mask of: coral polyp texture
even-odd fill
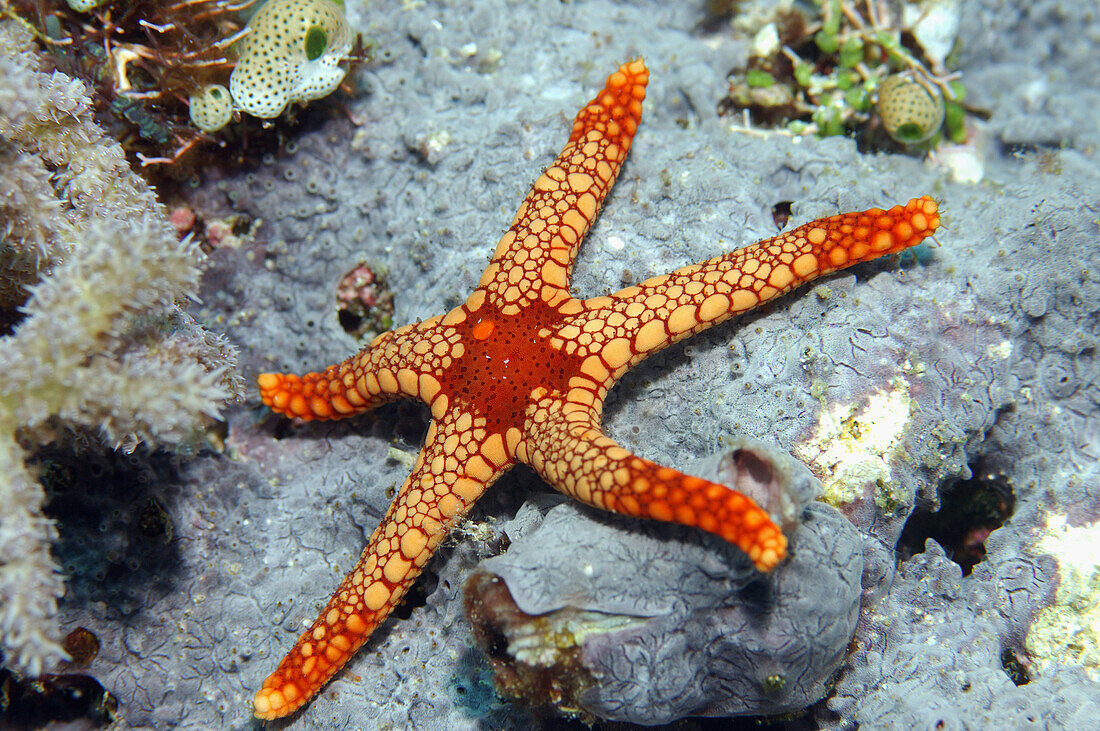
[[[142,440],[164,445],[192,445],[239,385],[233,372],[237,352],[227,341],[204,330],[175,304],[197,285],[200,255],[193,243],[177,239],[152,189],[130,170],[120,147],[95,125],[87,87],[62,73],[41,73],[30,35],[23,27],[5,20],[0,23],[0,206],[0,239],[3,243],[3,333],[0,344],[0,644],[6,665],[36,676],[62,658],[56,603],[65,587],[49,548],[58,531],[43,514],[44,491],[26,462],[38,446],[64,440],[74,430],[90,432],[112,446],[134,446]]]
[[[339,64],[351,50],[352,34],[342,9],[329,0],[268,0],[250,20],[238,52],[238,60],[230,78],[230,91],[237,108],[260,118],[277,117],[290,103],[310,101],[326,96],[337,88],[347,72]]]
[[[308,701],[352,656],[400,601],[446,534],[491,484],[516,463],[526,464],[561,492],[589,505],[614,512],[692,526],[717,535],[741,549],[761,573],[773,570],[787,555],[787,538],[764,510],[743,492],[637,457],[603,434],[600,425],[606,393],[631,367],[667,347],[833,271],[917,245],[936,231],[940,221],[936,202],[926,196],[888,210],[876,209],[819,219],[757,244],[658,276],[608,296],[579,300],[569,293],[571,271],[580,246],[621,169],[640,122],[649,72],[642,60],[634,60],[610,75],[603,90],[577,114],[567,145],[533,185],[472,294],[451,312],[380,335],[361,353],[322,372],[302,376],[267,373],[258,378],[263,401],[278,413],[307,420],[342,418],[367,411],[398,397],[418,398],[431,408],[432,419],[421,455],[360,558],[322,612],[255,695],[255,714],[262,719],[288,715]]]

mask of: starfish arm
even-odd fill
[[[649,72],[641,59],[625,63],[608,78],[605,88],[577,114],[569,140],[557,159],[535,182],[520,207],[510,228],[500,241],[479,283],[491,302],[507,314],[541,297],[546,302],[555,303],[566,296],[571,269],[579,246],[616,178],[629,149],[640,120]]]
[[[715,534],[736,545],[748,555],[758,570],[765,572],[774,568],[786,555],[787,540],[779,528],[752,499],[723,485],[685,474],[634,455],[601,432],[596,408],[547,395],[529,410],[523,451],[516,453],[558,490],[584,503],[613,512],[694,526]]]
[[[584,311],[568,319],[566,333],[574,331],[595,332],[595,341],[604,344],[618,341],[622,347],[604,348],[603,364],[611,374],[610,382],[648,355],[826,274],[919,244],[934,233],[939,224],[937,203],[927,196],[884,211],[878,208],[819,219],[754,245],[656,277],[607,297],[592,298],[584,303]]]
[[[452,411],[430,426],[426,443],[413,470],[370,539],[357,564],[345,578],[315,622],[299,639],[254,697],[254,714],[267,720],[288,715],[312,698],[367,640],[372,632],[391,612],[420,573],[450,528],[461,519],[490,484],[511,464],[491,437],[476,441],[477,429],[470,429],[471,415]],[[456,454],[469,455],[465,461],[456,458]]]
[[[341,363],[327,368],[322,372],[303,375],[268,373],[257,376],[262,401],[277,413],[306,420],[333,420],[356,415],[403,396],[419,398],[437,411],[441,387],[437,375],[462,353],[458,333],[451,328],[440,325],[441,316],[379,335],[368,347]]]

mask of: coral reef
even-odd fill
[[[931,540],[926,551],[902,565],[890,595],[875,607],[873,619],[861,632],[859,647],[828,705],[844,722],[823,724],[829,728],[1027,728],[1040,724],[1059,729],[1085,728],[1095,723],[1100,704],[1096,684],[1082,667],[1069,664],[1034,678],[1012,676],[1005,670],[1007,638],[1011,635],[1009,612],[1018,613],[1017,620],[1027,621],[1025,596],[1034,594],[1036,577],[1024,561],[1015,562],[1016,581],[984,575],[962,582],[959,567]]]
[[[348,103],[360,127],[343,118],[314,116],[301,137],[240,173],[221,173],[192,193],[200,220],[249,220],[255,235],[214,248],[195,316],[220,322],[241,347],[245,372],[306,368],[356,349],[333,307],[340,282],[360,261],[385,272],[398,326],[459,303],[477,280],[536,163],[557,153],[564,108],[584,101],[607,63],[641,53],[654,70],[645,122],[615,193],[573,271],[577,291],[591,297],[777,232],[776,210],[798,221],[930,192],[941,202],[945,224],[938,246],[832,278],[812,291],[664,352],[612,391],[603,422],[614,438],[647,457],[677,465],[722,449],[738,433],[799,453],[859,533],[863,563],[859,622],[832,696],[797,718],[771,719],[774,727],[849,729],[921,720],[1009,726],[1047,709],[1052,724],[1089,727],[1100,692],[1088,663],[1087,621],[1085,579],[1095,575],[1075,547],[1095,529],[1100,503],[1097,491],[1097,227],[1100,88],[1093,63],[1100,22],[1087,2],[964,0],[951,65],[965,74],[968,102],[992,115],[967,121],[985,177],[977,184],[954,179],[941,167],[943,144],[925,162],[900,154],[864,154],[845,137],[791,136],[717,117],[715,104],[728,93],[727,71],[747,64],[750,40],[700,26],[706,2],[524,3],[488,0],[382,5],[348,0],[351,26],[375,36],[389,54],[361,76],[365,92]],[[89,670],[119,701],[119,716],[132,727],[224,728],[248,724],[250,693],[359,553],[409,468],[396,459],[419,448],[426,417],[416,409],[392,407],[347,424],[302,426],[265,420],[256,400],[228,416],[227,456],[204,454],[168,474],[138,472],[142,499],[158,491],[175,533],[168,546],[139,546],[158,560],[119,596],[86,574],[75,546],[64,627],[88,626],[103,643]],[[421,586],[324,693],[325,710],[301,713],[288,728],[335,729],[363,725],[465,729],[534,726],[525,704],[500,699],[462,608],[462,586],[481,561],[507,550],[501,527],[520,512],[534,520],[546,512],[547,486],[529,473],[512,474],[429,563]],[[1011,496],[1011,512],[999,527],[955,522],[952,493],[971,490],[973,506]],[[129,497],[131,483],[109,470],[86,490],[108,525],[120,503],[102,483]],[[908,538],[917,523],[945,549]],[[961,546],[973,570],[965,576],[953,565]]]
[[[124,149],[144,164],[170,164],[180,161],[211,140],[188,123],[186,101],[190,93],[214,81],[226,79],[232,64],[229,50],[239,37],[243,25],[238,14],[254,0],[142,0],[105,4],[96,0],[71,0],[68,5],[40,0],[5,0],[5,6],[35,33],[55,68],[85,83],[99,121],[115,137],[122,140]]]
[[[191,242],[178,240],[152,190],[130,170],[121,149],[93,123],[87,87],[61,73],[41,73],[30,35],[21,25],[0,22],[0,164],[6,172],[0,180],[0,240],[3,256],[5,329],[0,342],[0,642],[7,665],[36,676],[66,654],[59,643],[56,602],[63,592],[63,582],[49,550],[57,529],[42,513],[43,489],[24,462],[36,445],[52,442],[77,429],[97,435],[109,444],[131,449],[142,440],[172,446],[191,444],[226,399],[241,391],[234,370],[236,351],[225,339],[207,332],[177,306],[197,285],[199,253]]]

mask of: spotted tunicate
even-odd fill
[[[232,115],[232,101],[228,90],[220,84],[212,84],[204,87],[192,95],[189,100],[189,115],[192,122],[197,128],[207,132],[213,132],[225,126],[229,121]]]
[[[330,0],[268,0],[253,16],[248,27],[248,33],[241,42],[238,62],[231,76],[229,89],[238,108],[257,117],[276,118],[291,102],[318,99],[334,91],[343,79],[346,71],[338,65],[351,52],[352,34],[342,9]]]
[[[66,0],[69,7],[79,12],[86,12],[104,3],[107,0]]]
[[[886,132],[896,141],[905,145],[917,144],[928,139],[939,130],[943,122],[945,105],[942,94],[931,83],[910,74],[903,73],[887,77],[878,88],[877,110]]]

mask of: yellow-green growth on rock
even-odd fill
[[[332,0],[268,0],[255,14],[249,24],[249,32],[241,42],[238,62],[230,78],[230,90],[234,102],[238,108],[257,117],[270,118],[278,116],[290,102],[307,101],[323,97],[335,90],[347,72],[337,64],[351,51],[352,33],[342,10]]]
[[[894,140],[906,145],[917,144],[928,139],[939,130],[943,123],[945,111],[943,95],[929,82],[903,72],[886,78],[878,89],[877,109],[886,131]]]

